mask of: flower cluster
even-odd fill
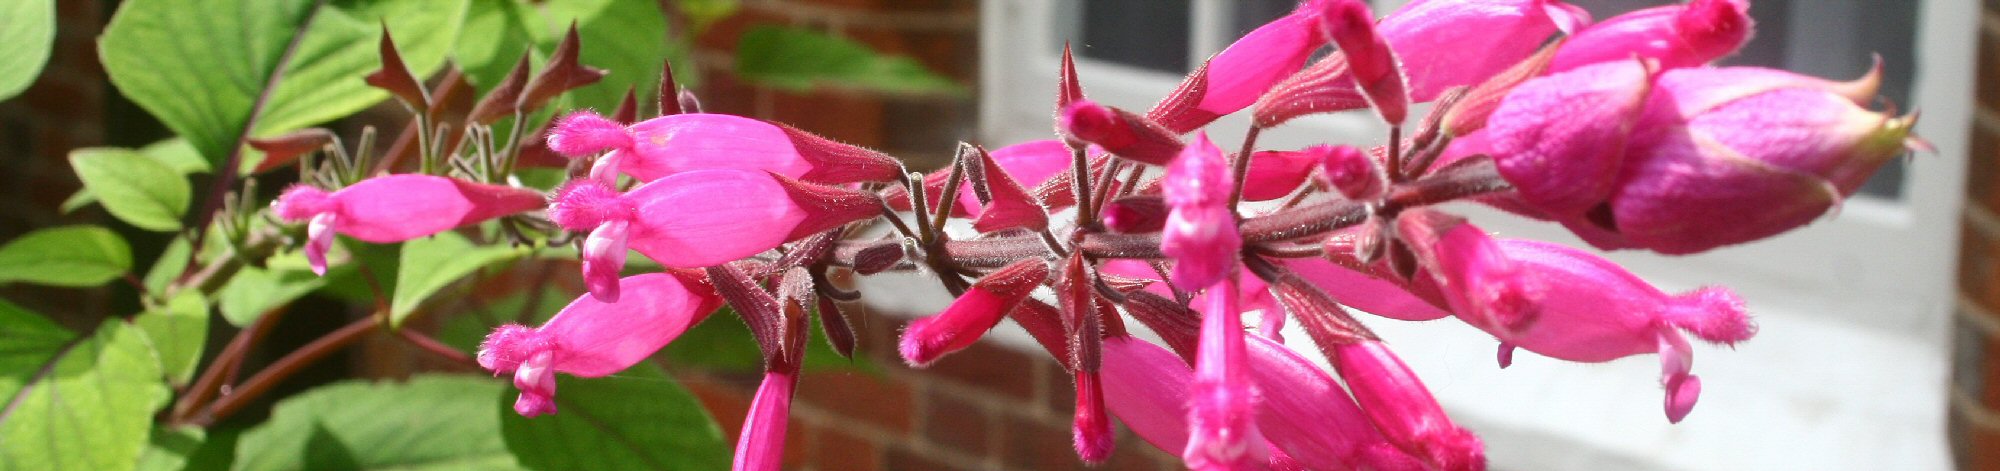
[[[1838,205],[1886,160],[1922,143],[1909,133],[1915,117],[1872,111],[1877,75],[1842,83],[1767,69],[1711,67],[1751,38],[1748,0],[1700,0],[1628,13],[1599,22],[1561,0],[1417,0],[1378,19],[1361,0],[1308,0],[1213,56],[1152,109],[1137,113],[1089,100],[1065,49],[1052,138],[988,150],[965,143],[950,167],[926,175],[909,173],[892,157],[761,120],[695,111],[636,121],[575,111],[550,127],[546,148],[579,161],[577,176],[545,198],[531,190],[422,175],[381,175],[333,192],[295,187],[274,203],[282,219],[309,222],[307,251],[321,270],[335,233],[372,243],[405,240],[500,216],[539,218],[578,236],[587,291],[541,327],[501,326],[482,345],[477,361],[496,374],[512,372],[523,416],[556,413],[555,374],[602,377],[640,362],[725,303],[748,325],[764,354],[765,376],[739,437],[735,469],[777,470],[814,310],[839,354],[852,355],[853,336],[838,309],[861,295],[827,283],[832,272],[924,271],[958,298],[942,312],[909,323],[896,350],[918,368],[964,348],[1009,318],[1029,332],[1075,380],[1075,451],[1088,463],[1113,454],[1114,419],[1195,469],[1484,469],[1484,449],[1474,432],[1455,424],[1412,370],[1353,311],[1406,322],[1452,317],[1494,336],[1503,368],[1517,349],[1579,363],[1658,353],[1665,415],[1676,423],[1689,414],[1701,389],[1688,336],[1726,346],[1756,333],[1739,297],[1722,287],[1668,294],[1591,252],[1544,242],[1498,238],[1433,204],[1468,199],[1563,225],[1597,247],[1685,254],[1766,238],[1809,223]],[[1258,133],[1302,116],[1345,111],[1369,112],[1390,128],[1388,141],[1261,150]],[[1220,117],[1241,112],[1254,122],[1238,152],[1224,152],[1203,129]],[[1296,353],[1278,332],[1294,323],[1332,371]],[[665,267],[663,272],[625,275],[628,248]],[[1129,320],[1158,335],[1160,344],[1131,335]],[[1412,123],[1413,104],[1436,103]]]

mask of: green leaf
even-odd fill
[[[548,27],[540,18],[539,11],[516,0],[471,0],[452,58],[467,79],[483,92],[489,90],[505,77],[524,51],[539,48],[548,35]],[[535,52],[538,64],[543,51]]]
[[[156,259],[141,281],[148,293],[163,293],[183,272],[194,255],[190,241],[184,236],[173,238],[164,249],[160,257]]]
[[[140,471],[174,471],[200,469],[188,466],[188,462],[199,453],[206,442],[206,430],[196,427],[169,427],[162,425],[155,425],[152,430],[148,445],[142,452],[137,462],[136,469]]]
[[[503,441],[496,401],[505,389],[501,381],[471,376],[426,375],[401,383],[350,381],[319,387],[277,403],[269,421],[246,432],[237,443],[234,471],[249,471],[319,469],[494,470],[521,469]]]
[[[544,16],[554,31],[565,30],[572,20],[577,23],[581,46],[581,62],[586,65],[605,69],[610,73],[599,83],[569,92],[571,108],[615,109],[629,86],[643,95],[656,89],[665,55],[667,25],[657,0],[561,0],[544,3]],[[551,34],[550,40],[560,39],[559,35]]]
[[[409,241],[403,245],[391,308],[391,327],[398,327],[423,302],[447,286],[489,265],[513,259],[527,253],[527,249],[500,245],[480,247],[454,232],[445,232],[429,238]]]
[[[269,258],[264,269],[244,267],[217,293],[217,302],[223,318],[231,324],[239,327],[246,326],[271,309],[291,302],[325,285],[326,279],[311,272],[304,255],[298,252],[290,252]]]
[[[388,93],[367,86],[361,78],[378,67],[377,41],[384,21],[394,33],[403,59],[421,77],[442,65],[465,11],[464,0],[344,0],[328,2],[297,0],[125,0],[99,38],[100,59],[115,87],[189,142],[214,167],[239,148],[239,138],[270,136],[352,114],[386,98]],[[258,160],[247,156],[239,164],[250,167]]]
[[[169,383],[176,386],[183,385],[191,378],[202,356],[207,337],[209,318],[207,301],[198,293],[190,291],[176,296],[164,306],[147,311],[134,318],[133,324],[146,333]]]
[[[579,378],[558,376],[557,414],[529,419],[518,416],[510,407],[516,391],[503,390],[498,408],[507,446],[524,467],[539,470],[708,470],[727,469],[730,463],[729,446],[715,422],[692,394],[652,366],[642,365],[607,378]]]
[[[739,0],[674,0],[673,3],[680,13],[686,17],[694,33],[698,35],[716,22],[735,14],[741,7]]]
[[[91,337],[50,346],[54,338],[43,321],[20,323],[13,319],[0,323],[0,339],[31,338],[35,348],[0,350],[0,389],[9,405],[0,415],[0,470],[132,470],[148,442],[153,413],[166,404],[171,393],[162,381],[160,366],[147,343],[145,333],[119,320],[107,320]],[[0,309],[4,316],[19,316],[18,309]]]
[[[0,248],[0,283],[19,282],[58,286],[77,287],[97,286],[118,277],[131,268],[132,262],[130,250],[125,241],[109,230],[101,227],[80,225],[41,229],[9,242]]]
[[[72,151],[69,156],[70,163],[86,189],[98,198],[112,215],[136,227],[155,231],[170,232],[180,228],[180,218],[187,209],[191,196],[191,187],[181,173],[136,151],[114,148],[88,148]]]
[[[140,154],[162,164],[183,176],[199,173],[206,173],[210,171],[209,165],[185,139],[172,138],[160,141],[138,150]],[[63,202],[59,208],[62,213],[66,214],[98,201],[95,195],[90,192],[88,188],[80,188]]]
[[[8,46],[0,49],[0,102],[18,94],[34,82],[50,54],[56,32],[54,0],[10,0],[0,2],[0,43]]]
[[[895,92],[965,94],[962,86],[927,69],[915,60],[905,57],[883,55],[860,43],[803,29],[769,26],[757,26],[744,33],[739,40],[736,57],[736,73],[751,82],[782,89],[805,91],[822,86],[844,87]]]

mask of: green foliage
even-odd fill
[[[553,31],[542,21],[538,10],[518,0],[471,0],[452,58],[467,80],[483,91],[489,90],[503,79],[514,66],[524,51],[534,50],[536,64],[554,44]]]
[[[183,177],[197,173],[205,173],[211,170],[208,164],[196,150],[185,139],[173,138],[154,143],[138,150],[138,154],[153,160],[173,170]],[[59,208],[61,212],[68,213],[99,200],[87,187],[79,190],[64,201]]]
[[[163,293],[183,272],[194,255],[191,243],[184,235],[171,240],[143,277],[142,284],[148,293]]]
[[[521,0],[472,0],[453,58],[470,81],[483,90],[490,89],[510,71],[524,50],[532,45],[537,63],[551,52],[572,22],[577,25],[581,44],[581,62],[610,72],[600,83],[570,92],[570,107],[608,110],[616,107],[626,90],[631,87],[643,95],[657,87],[663,60],[670,45],[666,35],[667,25],[656,0],[553,0],[530,6]]]
[[[324,286],[328,279],[312,273],[304,256],[299,252],[289,252],[269,258],[264,268],[244,267],[217,293],[217,302],[223,318],[231,324],[239,327],[248,325],[269,310],[291,302]]]
[[[5,100],[18,94],[33,83],[49,56],[56,33],[54,0],[0,0],[0,43],[8,46],[0,49],[0,100]]]
[[[672,365],[752,373],[762,371],[762,353],[757,342],[741,319],[726,306],[679,337],[661,350]],[[820,332],[815,320],[811,325],[803,368],[808,371],[828,371],[849,370],[875,374],[883,373],[879,366],[858,355],[852,360],[838,355]]]
[[[72,151],[69,156],[70,163],[86,189],[114,216],[134,226],[153,231],[170,232],[181,228],[180,218],[187,211],[192,191],[187,180],[173,168],[133,150],[113,148],[91,148]]]
[[[737,46],[736,72],[745,79],[768,86],[797,91],[809,90],[822,86],[846,87],[897,92],[962,94],[964,90],[962,86],[927,69],[921,64],[907,57],[883,55],[860,43],[803,29],[759,25],[744,33]]]
[[[172,385],[185,385],[192,376],[201,357],[206,343],[209,321],[208,303],[199,293],[187,292],[176,296],[164,306],[151,309],[135,317],[132,323],[145,333],[167,379]]]
[[[720,429],[693,395],[652,366],[643,364],[619,374],[602,378],[558,377],[557,414],[528,419],[515,414],[511,407],[515,391],[503,390],[498,410],[506,443],[523,466],[538,470],[704,470],[727,469],[730,463],[729,448]]]
[[[486,377],[444,375],[420,375],[405,383],[350,381],[320,387],[277,403],[269,421],[246,432],[237,443],[234,471],[255,471],[318,469],[494,470],[520,469],[502,438],[496,401],[503,393],[503,383]]]
[[[403,244],[399,273],[392,298],[390,318],[392,327],[397,327],[425,301],[447,286],[489,265],[514,259],[526,254],[529,250],[505,245],[480,246],[453,232],[445,232],[429,238],[409,241]]]
[[[273,135],[352,114],[387,97],[387,93],[367,86],[361,78],[379,66],[376,44],[384,21],[395,34],[403,59],[421,77],[443,64],[465,10],[464,0],[346,0],[327,3],[301,0],[126,0],[115,13],[100,40],[100,58],[115,87],[191,143],[210,164],[219,166],[238,146],[240,137]],[[253,166],[257,159],[244,158],[240,165]]]
[[[132,260],[130,250],[125,241],[108,229],[95,226],[65,226],[38,230],[0,246],[0,283],[23,282],[55,286],[82,287],[99,285],[118,277],[131,268]]]
[[[137,461],[136,469],[140,471],[168,471],[210,469],[187,466],[192,458],[199,453],[207,437],[206,430],[196,427],[179,427],[155,426],[151,432],[148,444]]]
[[[9,348],[0,348],[0,392],[10,405],[0,416],[0,464],[0,470],[132,470],[148,440],[152,413],[168,402],[169,390],[162,381],[162,371],[143,331],[116,319],[104,322],[94,335],[71,343],[69,334],[31,314],[9,306],[0,310],[0,338]]]

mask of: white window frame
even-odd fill
[[[1924,111],[1917,132],[1937,146],[1939,155],[1916,155],[1908,164],[1900,202],[1857,195],[1834,214],[1779,237],[1687,257],[1666,257],[1631,250],[1608,255],[1661,286],[1679,288],[1718,283],[1737,289],[1757,308],[1812,313],[1867,328],[1920,339],[1942,339],[1952,298],[1952,279],[1962,195],[1975,59],[1971,41],[1980,13],[1975,2],[1921,0],[1913,102]],[[994,145],[1050,138],[1059,47],[1051,18],[1065,0],[990,0],[982,3],[981,136]],[[1180,76],[1089,59],[1079,54],[1076,62],[1086,94],[1096,101],[1136,110],[1146,109],[1178,83]],[[1386,129],[1363,112],[1307,117],[1263,133],[1259,148],[1293,148],[1317,142],[1380,143]],[[1228,0],[1193,0],[1191,65],[1227,46]],[[1559,227],[1500,215],[1495,211],[1466,206],[1460,208],[1495,233],[1583,245]],[[1207,127],[1215,141],[1231,148],[1249,123],[1243,112]],[[1377,12],[1387,12],[1403,1],[1377,0]]]

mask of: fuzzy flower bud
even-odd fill
[[[1630,12],[1580,30],[1563,45],[1549,70],[1556,72],[1571,70],[1593,63],[1628,60],[1635,56],[1656,61],[1665,69],[1699,66],[1732,54],[1751,39],[1755,23],[1748,14],[1749,0],[1693,0],[1685,5],[1669,5]]]
[[[460,226],[539,208],[543,205],[542,198],[533,190],[486,184],[428,175],[400,174],[371,178],[331,193],[305,186],[293,186],[272,202],[273,212],[287,222],[309,222],[309,241],[305,249],[316,273],[325,273],[325,257],[336,233],[373,243],[393,243],[436,234]]]
[[[982,278],[942,312],[937,315],[912,321],[904,331],[900,344],[900,351],[905,360],[914,366],[924,367],[944,355],[970,346],[994,326],[1048,278],[1049,270],[1046,262],[1038,258],[1029,258],[1009,265]]]
[[[1394,444],[1438,469],[1453,470],[1485,469],[1485,460],[1481,441],[1469,431],[1455,425],[1420,380],[1380,341],[1364,341],[1331,347],[1333,365],[1353,393],[1371,422]]]
[[[1339,1],[1330,0],[1309,0],[1287,15],[1255,29],[1209,59],[1148,113],[1147,117],[1177,133],[1184,133],[1201,127],[1221,116],[1233,113],[1252,104],[1276,82],[1298,71],[1314,51],[1323,47],[1328,39],[1318,31],[1322,15]]]
[[[667,115],[626,126],[588,111],[579,111],[564,117],[548,134],[549,149],[576,158],[604,152],[591,176],[609,182],[621,171],[644,183],[686,171],[717,169],[766,171],[809,182],[829,184],[893,180],[900,175],[900,166],[890,157],[875,151],[836,142],[785,125],[732,115],[695,113]]]
[[[1163,231],[1161,246],[1162,252],[1175,260],[1172,282],[1194,290],[1209,286],[1224,278],[1235,265],[1241,244],[1234,215],[1229,207],[1228,198],[1235,180],[1229,167],[1219,150],[1203,133],[1198,135],[1174,161],[1163,178],[1165,198],[1171,209]]]
[[[1322,176],[1326,179],[1328,184],[1350,200],[1359,201],[1371,200],[1381,195],[1388,185],[1387,175],[1374,159],[1352,146],[1331,146],[1322,155]]]
[[[1154,165],[1165,165],[1181,152],[1183,145],[1175,133],[1154,123],[1149,119],[1120,109],[1108,107],[1089,100],[1078,100],[1060,111],[1058,126],[1069,138],[1091,143],[1121,158]]]

